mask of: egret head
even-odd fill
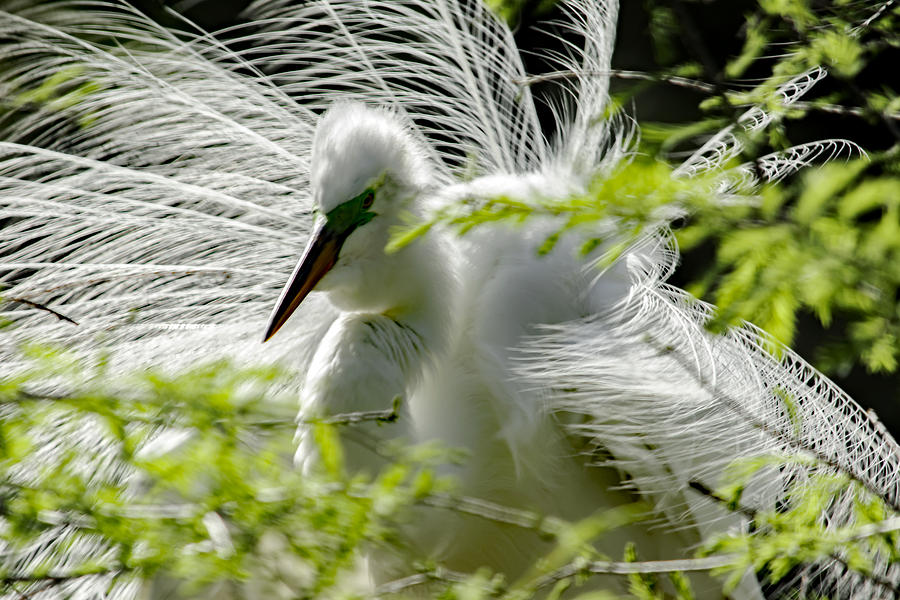
[[[319,121],[313,140],[311,162],[311,189],[319,215],[314,231],[300,260],[284,288],[272,314],[265,335],[266,341],[280,328],[313,288],[329,292],[333,302],[343,308],[355,310],[369,309],[389,280],[392,260],[384,251],[392,228],[430,181],[430,169],[423,153],[400,118],[385,110],[368,108],[357,103],[341,103],[329,109]]]

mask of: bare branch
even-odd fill
[[[522,510],[498,504],[478,498],[461,496],[457,497],[445,494],[435,494],[422,499],[421,503],[431,507],[448,509],[494,521],[533,530],[545,536],[556,537],[567,523],[558,518],[541,515],[535,512]]]
[[[363,422],[374,422],[391,423],[396,422],[399,417],[399,411],[401,400],[400,395],[394,398],[392,407],[389,409],[341,413],[327,417],[317,418],[308,418],[300,421],[301,424],[351,425]]]
[[[581,574],[604,575],[659,574],[678,572],[699,571],[707,571],[732,565],[739,559],[738,555],[730,554],[728,555],[716,555],[702,558],[628,562],[620,561],[596,561],[583,564],[571,563],[560,568],[538,579],[534,585],[535,589],[541,589],[562,580]]]
[[[471,576],[446,569],[442,567],[438,567],[419,573],[385,583],[377,587],[374,592],[374,597],[396,594],[405,590],[431,582],[438,581],[448,583],[461,583]]]
[[[875,115],[887,119],[900,120],[900,113],[895,112],[893,113],[884,112],[880,113],[862,108],[858,107],[851,107],[840,105],[801,101],[795,101],[790,107],[803,110],[816,111],[846,116],[853,116],[862,118],[871,115]]]
[[[810,454],[814,459],[851,479],[874,496],[880,499],[896,513],[900,513],[900,502],[895,498],[886,497],[886,493],[876,488],[873,484],[851,467],[841,463],[836,459],[811,446],[795,436],[788,434],[761,421],[751,414],[734,398],[709,385],[691,366],[689,362],[681,356],[670,347],[657,346],[659,353],[671,356],[680,363],[686,372],[694,379],[696,383],[716,397],[722,404],[734,412],[752,426],[786,446],[794,450]],[[653,343],[658,341],[648,337],[646,341]],[[871,414],[867,414],[871,423]],[[878,428],[877,423],[872,426]]]
[[[555,71],[540,75],[532,76],[521,79],[514,80],[514,84],[525,87],[545,82],[571,78],[578,76],[586,76],[609,77],[626,80],[639,80],[670,84],[676,86],[711,94],[716,92],[716,86],[703,81],[678,76],[654,74],[640,71],[613,69],[601,71]]]
[[[612,69],[607,71],[557,71],[515,80],[514,83],[523,87],[545,82],[571,78],[578,76],[603,76],[626,80],[637,80],[663,83],[709,94],[719,93],[715,85],[701,80],[672,75],[657,74],[640,71]],[[872,115],[879,116],[886,119],[900,120],[900,112],[887,112],[879,113],[860,107],[833,104],[802,101],[796,101],[791,104],[791,108],[807,111],[815,111],[845,116],[852,116],[862,118]]]
[[[559,581],[579,575],[610,575],[625,576],[633,574],[662,574],[675,572],[704,571],[725,567],[734,564],[738,555],[716,555],[702,558],[628,562],[613,561],[573,562],[540,577],[530,587],[536,591],[554,584]],[[376,588],[374,596],[378,597],[393,594],[431,582],[458,583],[465,581],[470,575],[459,573],[439,567],[388,582]]]
[[[53,315],[58,319],[72,324],[78,326],[79,324],[71,318],[40,303],[20,297],[8,297],[4,299],[9,302],[15,302],[27,305],[37,309],[45,311]]]

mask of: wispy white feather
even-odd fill
[[[894,506],[900,498],[900,460],[895,445],[879,425],[850,398],[798,356],[749,324],[717,336],[704,329],[713,308],[664,283],[665,270],[634,258],[629,265],[636,282],[631,294],[607,313],[545,329],[525,346],[535,360],[522,359],[519,374],[550,390],[550,406],[587,417],[575,429],[609,451],[612,456],[607,462],[627,472],[637,489],[653,498],[675,521],[692,525],[709,534],[735,520],[714,502],[688,487],[693,480],[711,488],[724,484],[723,473],[736,460],[765,456],[784,457],[785,465],[751,481],[741,499],[750,510],[772,510],[790,484],[798,484],[817,472],[831,472],[836,464],[867,486],[871,492],[848,490],[822,518],[833,525],[852,525],[856,495],[874,493]],[[892,597],[882,586],[849,573],[836,563],[811,566],[797,579],[816,580],[836,590],[839,598],[873,598]],[[887,578],[896,582],[897,568],[881,565]],[[798,456],[810,457],[817,467],[791,461]]]
[[[762,183],[779,181],[804,168],[816,164],[822,164],[833,160],[867,156],[866,151],[851,141],[843,139],[825,139],[795,146],[761,156],[753,161],[726,170],[723,174],[720,188],[723,194],[732,193],[751,193]]]
[[[679,166],[675,174],[690,176],[706,171],[723,167],[727,161],[739,155],[745,146],[743,137],[762,130],[778,117],[777,115],[761,106],[753,106],[738,117],[737,122],[724,128],[714,135]],[[823,68],[818,67],[789,80],[779,86],[775,93],[776,98],[781,108],[787,108],[802,96],[828,74]]]

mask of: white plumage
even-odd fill
[[[686,557],[703,535],[747,524],[688,486],[693,480],[714,487],[734,458],[814,452],[852,472],[889,500],[896,502],[898,462],[890,441],[849,398],[787,349],[774,358],[764,335],[748,326],[718,337],[704,331],[709,308],[664,284],[677,258],[665,229],[637,241],[617,263],[602,272],[576,252],[578,230],[543,258],[534,249],[559,224],[547,221],[477,228],[464,238],[434,230],[393,255],[383,252],[394,228],[408,217],[501,195],[526,202],[575,194],[628,158],[628,125],[603,118],[609,65],[616,15],[614,3],[573,0],[560,2],[569,27],[585,44],[548,58],[573,74],[565,97],[550,98],[558,134],[550,141],[542,134],[531,90],[519,84],[526,75],[509,30],[475,2],[427,0],[361,2],[332,0],[292,8],[287,2],[260,2],[248,11],[257,20],[227,46],[202,33],[186,40],[125,9],[98,4],[94,11],[16,7],[0,16],[9,67],[0,83],[10,99],[58,74],[68,94],[6,126],[8,139],[0,143],[0,217],[8,218],[0,244],[8,295],[50,306],[80,323],[77,328],[27,304],[12,311],[21,326],[4,335],[5,352],[23,337],[114,349],[113,360],[127,366],[181,363],[223,355],[246,361],[282,361],[306,379],[300,390],[302,416],[387,408],[397,394],[404,398],[402,417],[391,427],[360,426],[363,433],[412,441],[437,440],[469,450],[472,458],[454,471],[465,494],[574,520],[625,502],[637,491],[656,504],[655,524],[623,528],[597,545],[617,559],[626,540],[636,541],[642,559]],[[443,512],[414,521],[407,532],[413,547],[457,570],[486,564],[515,578],[548,548],[530,532]],[[722,195],[752,186],[754,171],[776,180],[821,154],[851,149],[841,141],[825,141],[761,159],[757,170],[739,168],[723,173]],[[330,252],[331,259],[294,271],[308,286],[283,291],[272,330],[298,311],[267,346],[258,342],[279,289],[310,235],[330,235],[305,258]],[[790,465],[755,479],[742,498],[749,507],[772,508],[789,483],[824,467]],[[739,137],[726,129],[682,165],[681,177],[715,169],[737,154]],[[808,567],[842,597],[882,597],[884,588],[844,571],[835,563]],[[784,84],[781,101],[788,105],[825,74],[819,70]],[[347,437],[351,468],[377,468],[378,457]],[[372,560],[376,579],[402,576],[405,565],[385,555]],[[837,524],[851,518],[849,491],[826,517]],[[753,107],[738,125],[761,129],[772,116]],[[733,594],[740,599],[762,597],[750,574]],[[299,463],[314,465],[314,450],[301,429]],[[717,596],[717,583],[699,578],[700,597]],[[785,408],[783,394],[794,397],[797,415]],[[119,42],[90,41],[98,32]],[[322,296],[303,299],[315,283]],[[881,574],[896,581],[895,568]]]

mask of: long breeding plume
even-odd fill
[[[330,106],[386,107],[429,163],[432,195],[452,204],[464,179],[486,176],[541,181],[541,193],[578,191],[628,159],[633,135],[627,122],[603,118],[609,101],[608,80],[618,6],[609,0],[562,0],[559,4],[565,50],[544,57],[553,68],[571,74],[554,94],[535,99],[511,31],[479,3],[462,0],[323,0],[307,3],[260,0],[246,10],[247,24],[218,36],[165,29],[125,4],[101,2],[12,3],[0,16],[0,97],[15,109],[0,114],[0,281],[5,285],[3,315],[16,323],[0,336],[0,352],[12,370],[17,346],[26,339],[108,352],[121,367],[177,366],[222,356],[245,362],[283,362],[302,380],[317,345],[340,314],[326,299],[312,297],[301,305],[278,343],[258,344],[269,312],[313,228],[317,203],[310,190],[310,160],[317,123]],[[530,329],[509,356],[521,411],[533,416],[563,414],[568,434],[592,448],[654,504],[672,528],[693,529],[703,536],[746,525],[746,515],[729,513],[696,487],[718,485],[724,470],[738,458],[781,455],[786,461],[751,479],[741,499],[746,511],[774,509],[788,488],[818,473],[841,471],[860,483],[836,498],[822,519],[829,527],[853,524],[856,494],[871,493],[898,508],[900,459],[889,436],[855,403],[808,364],[749,325],[717,336],[704,329],[712,309],[666,283],[678,256],[665,226],[637,241],[615,268],[628,280],[626,292],[603,310]],[[722,196],[752,189],[761,177],[775,181],[817,160],[856,151],[848,141],[824,140],[760,158],[754,166],[726,167],[741,151],[739,129],[761,130],[774,118],[764,107],[751,107],[736,123],[711,138],[674,172],[680,178],[721,170]],[[843,598],[884,598],[900,579],[900,571],[880,564],[876,579],[854,574],[835,556],[797,572],[796,581]],[[818,68],[782,84],[775,101],[788,107],[827,73]],[[548,105],[555,135],[544,136],[536,103]],[[25,110],[34,90],[55,89],[35,110]],[[735,592],[749,598],[761,593],[750,575]],[[127,584],[102,592],[128,598],[137,588]],[[46,558],[39,550],[12,566]],[[510,435],[510,452],[522,452]],[[103,551],[83,544],[77,552]]]

